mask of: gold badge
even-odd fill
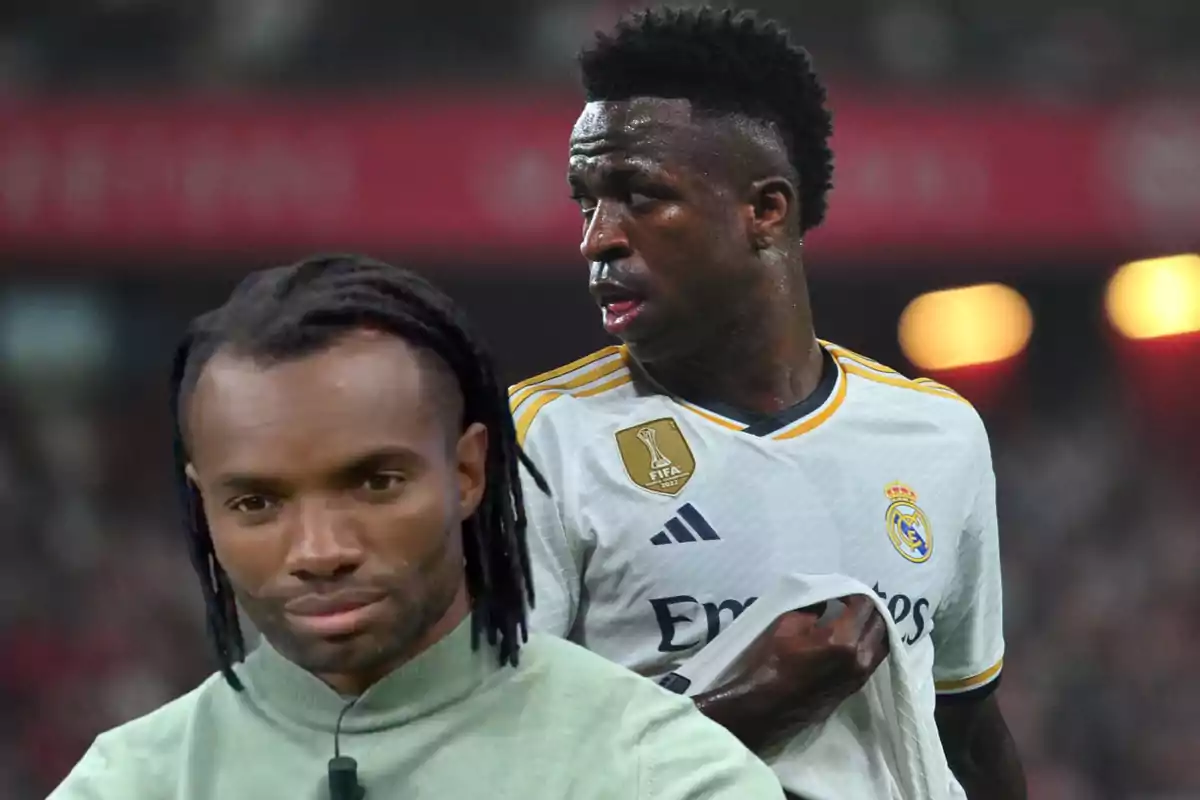
[[[663,418],[624,429],[615,434],[620,454],[627,473],[633,482],[644,489],[657,493],[672,496],[678,494],[692,477],[695,467],[694,457],[676,421],[671,418]]]
[[[894,483],[886,487],[885,494],[889,502],[885,515],[886,529],[892,544],[903,557],[914,563],[923,563],[931,557],[933,544],[931,527],[925,514],[916,504],[918,495],[904,484]]]

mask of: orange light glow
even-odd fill
[[[1105,301],[1108,319],[1121,334],[1130,339],[1146,339],[1177,335],[1200,331],[1200,254],[1186,254],[1132,262],[1120,268],[1109,281]]]
[[[1008,286],[992,283],[927,293],[912,300],[900,317],[898,333],[900,344],[907,358],[921,369],[936,371],[1003,361],[1022,352],[1032,336],[1033,318],[1029,305],[1020,293]]]

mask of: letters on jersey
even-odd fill
[[[1001,602],[990,455],[982,422],[969,404],[943,386],[910,380],[877,363],[826,343],[836,369],[825,393],[796,417],[781,415],[773,429],[759,420],[752,424],[686,403],[635,381],[623,349],[609,349],[515,388],[514,413],[529,434],[524,443],[551,483],[551,495],[527,491],[531,557],[540,599],[531,616],[533,628],[566,636],[649,678],[665,675],[717,636],[786,573],[847,574],[882,596],[923,677],[922,695],[931,713],[937,692],[965,692],[994,680],[1003,651]]]
[[[677,495],[691,479],[695,469],[695,458],[676,421],[672,418],[662,418],[620,430],[615,435],[624,468],[632,481],[643,489],[665,495]]]

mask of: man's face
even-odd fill
[[[731,180],[727,154],[709,125],[694,121],[688,101],[638,98],[629,101],[588,103],[572,131],[568,181],[584,216],[582,254],[590,263],[590,290],[602,311],[605,330],[623,340],[643,363],[692,353],[733,324],[760,277],[749,233],[754,210],[747,198],[739,196]]]
[[[189,473],[200,489],[217,556],[248,616],[276,649],[301,666],[337,685],[357,685],[356,676],[370,675],[369,683],[428,644],[421,639],[464,596],[461,522],[473,513],[482,495],[487,443],[486,430],[476,424],[459,437],[456,422],[437,404],[460,401],[446,394],[451,382],[400,338],[363,331],[349,335],[313,355],[267,364],[230,352],[218,352],[204,367],[186,410],[186,426],[192,459]]]

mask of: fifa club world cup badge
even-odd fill
[[[615,435],[618,448],[625,470],[632,481],[641,488],[662,495],[675,496],[682,490],[695,472],[695,458],[676,421],[671,418],[663,418],[634,426],[618,431]]]
[[[885,494],[889,502],[885,515],[886,530],[894,547],[905,559],[915,563],[923,563],[931,557],[933,544],[931,527],[925,514],[917,505],[917,494],[909,487],[900,483],[893,483],[886,487]]]

